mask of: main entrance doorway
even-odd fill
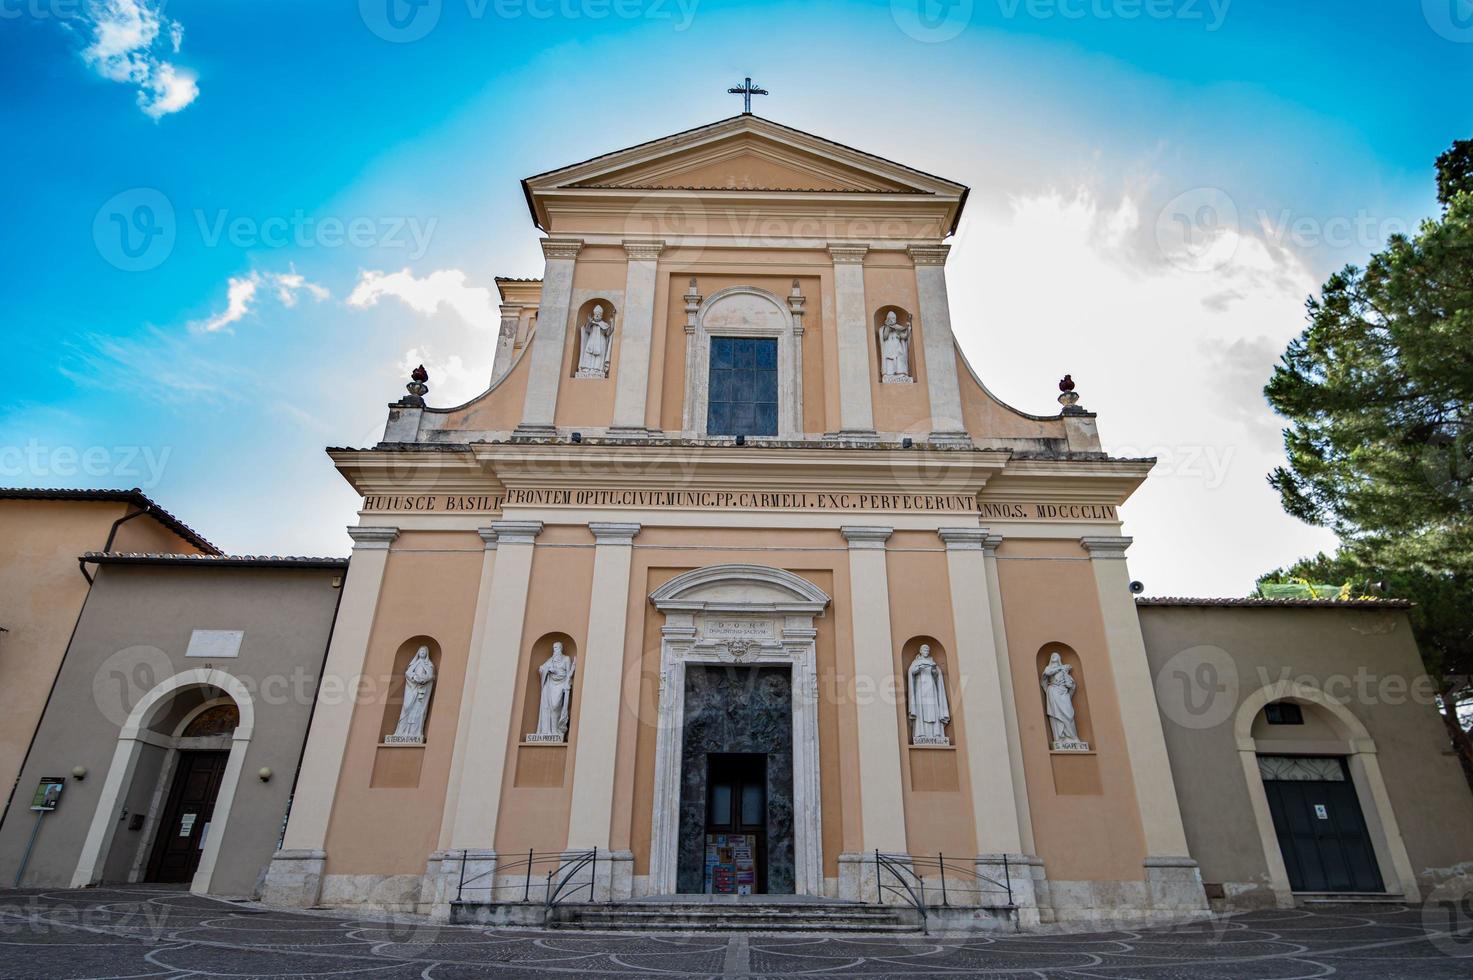
[[[704,889],[706,894],[764,894],[767,890],[767,755],[762,753],[708,754]]]
[[[1259,756],[1259,765],[1278,841],[1293,891],[1320,892],[1382,892],[1383,883],[1354,786],[1342,757]]]
[[[229,755],[229,751],[182,751],[158,831],[146,880],[159,883],[190,883],[198,867]]]

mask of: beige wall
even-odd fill
[[[997,564],[1037,855],[1045,859],[1050,880],[1141,880],[1145,847],[1135,795],[1093,572],[1087,555],[1077,543],[1006,538],[998,551]],[[1088,704],[1092,741],[1090,753],[1053,753],[1039,678],[1038,655],[1046,646],[1065,644],[1079,656],[1077,683]]]
[[[1405,612],[1385,609],[1143,606],[1139,612],[1152,674],[1184,666],[1171,658],[1186,651],[1185,670],[1201,659],[1204,644],[1216,648],[1236,671],[1222,679],[1233,709],[1252,693],[1284,677],[1302,679],[1331,693],[1370,734],[1400,835],[1424,893],[1473,858],[1473,799],[1433,704],[1408,692],[1429,689],[1424,674]],[[1235,712],[1210,708],[1198,715],[1177,711],[1174,704],[1161,715],[1189,845],[1206,882],[1265,888],[1269,867],[1256,825],[1234,734]],[[1344,728],[1325,710],[1310,706],[1305,712],[1309,724],[1299,731],[1305,741],[1344,739]],[[1394,889],[1396,875],[1380,853],[1382,878]],[[1289,728],[1273,726],[1275,748],[1291,737]],[[1369,821],[1374,822],[1373,803],[1362,794],[1360,801]]]
[[[82,553],[103,550],[113,523],[135,509],[124,501],[47,500],[0,499],[0,625],[8,631],[0,634],[0,793],[11,791],[89,588],[77,562]],[[120,526],[113,550],[198,553],[199,549],[147,515]]]
[[[47,815],[24,881],[29,886],[67,887],[106,784],[123,720],[148,691],[175,674],[209,665],[244,682],[253,695],[255,724],[220,853],[213,890],[219,894],[249,896],[276,846],[301,749],[339,593],[335,584],[343,569],[290,569],[109,565],[100,567],[22,777],[16,800],[0,829],[0,880],[12,881],[35,819],[27,804],[40,776],[68,778],[58,809]],[[101,864],[104,881],[125,880],[141,854],[145,866],[154,839],[152,823],[137,831],[128,823],[109,819]],[[143,750],[136,773],[123,787],[119,804],[131,813],[147,813],[159,794],[165,750],[150,745]],[[193,629],[243,629],[239,657],[209,661],[185,657]],[[169,735],[188,707],[203,703],[199,691],[191,691],[166,704],[152,730]],[[263,765],[274,770],[269,783],[255,775]],[[69,776],[77,765],[88,771],[83,781]]]

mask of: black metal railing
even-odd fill
[[[953,858],[949,864],[941,852],[933,856],[881,852],[876,849],[874,856],[876,876],[876,903],[885,904],[886,895],[894,896],[903,904],[912,905],[919,914],[923,930],[928,932],[928,909],[936,907],[985,907],[1005,910],[1017,929],[1019,921],[1011,883],[1012,868],[1006,855],[1001,855],[1002,879],[976,871],[974,860]],[[933,881],[928,892],[927,879]]]
[[[505,861],[499,854],[490,870],[467,876],[467,855],[462,851],[457,902],[524,904],[531,905],[539,904],[545,909],[545,919],[557,905],[573,900],[586,892],[587,900],[593,902],[598,863],[596,849],[550,852],[527,851],[525,857]],[[580,878],[586,868],[586,881]]]

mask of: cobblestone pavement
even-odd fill
[[[1407,908],[1298,910],[1252,913],[1186,927],[1052,936],[1022,935],[958,938],[873,936],[649,935],[530,932],[433,925],[419,916],[373,921],[334,914],[277,911],[142,886],[70,891],[0,891],[0,976],[8,978],[239,977],[365,977],[379,980],[529,977],[904,977],[1212,978],[1415,977],[1424,979],[1473,977],[1473,922],[1466,907],[1447,905]]]

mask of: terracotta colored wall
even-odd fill
[[[1140,880],[1144,845],[1092,567],[1078,543],[1007,538],[999,548],[997,564],[1037,854],[1045,860],[1051,880]],[[1050,643],[1064,643],[1077,652],[1082,666],[1080,688],[1087,691],[1094,741],[1091,754],[1052,753],[1037,665],[1038,651]]]
[[[418,874],[424,871],[426,857],[436,849],[456,731],[484,549],[476,532],[404,531],[392,545],[363,670],[372,692],[355,706],[328,832],[328,874]],[[407,639],[422,635],[436,639],[441,652],[423,748],[379,746],[385,707],[393,688],[395,659]]]
[[[897,531],[887,546],[887,573],[890,586],[890,611],[896,685],[896,711],[903,744],[900,749],[908,851],[917,854],[947,854],[969,859],[977,853],[965,736],[966,720],[959,687],[967,679],[958,666],[945,551],[935,532]],[[934,657],[943,665],[952,720],[946,731],[952,738],[951,748],[910,747],[907,711],[907,670],[922,640],[932,642]]]

